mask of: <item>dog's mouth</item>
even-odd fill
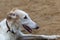
[[[32,29],[26,25],[24,23],[23,26],[29,33],[32,33]]]

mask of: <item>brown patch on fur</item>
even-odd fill
[[[14,19],[10,16],[8,16],[14,13],[15,15],[14,11],[18,9],[19,8],[14,8],[9,12],[8,12],[7,16],[7,20],[11,20]],[[15,20],[19,19],[19,16],[17,14]]]
[[[17,14],[13,13],[9,13],[7,16],[7,20],[11,21],[15,21],[14,22],[18,20],[19,18],[19,16]],[[14,14],[16,18],[11,17],[13,16]]]
[[[8,13],[6,19],[7,17],[7,21],[16,26],[17,30],[19,27],[23,27],[22,26],[20,23],[19,17],[16,13],[11,12],[13,13]],[[13,15],[14,17],[14,13],[16,17],[17,18],[10,17]]]

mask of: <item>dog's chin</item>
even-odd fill
[[[30,33],[32,33],[32,29],[26,25],[24,24],[22,24],[25,29]]]

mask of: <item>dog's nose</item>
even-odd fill
[[[35,29],[39,29],[38,25]]]

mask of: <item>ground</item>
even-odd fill
[[[36,31],[35,29],[33,32],[35,34],[44,34],[49,35],[56,34],[60,35],[60,0],[0,0],[0,21],[4,19],[9,11],[13,8],[18,8],[22,10],[23,10],[29,14],[33,21],[34,21],[39,25],[40,29]]]

